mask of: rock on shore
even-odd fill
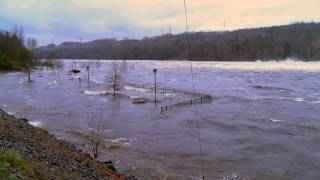
[[[22,175],[22,179],[77,179],[82,180],[91,179],[113,179],[117,180],[128,179],[135,179],[133,178],[125,177],[116,172],[111,162],[105,163],[98,162],[93,159],[87,154],[82,153],[73,145],[67,142],[56,139],[55,137],[49,134],[44,130],[34,127],[29,124],[27,119],[19,119],[6,113],[0,109],[0,150],[4,151],[13,149],[17,151],[29,162],[37,166],[37,171],[34,172],[30,171],[29,173]]]

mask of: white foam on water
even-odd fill
[[[235,173],[230,174],[232,175],[225,176],[220,179],[224,180],[236,180],[240,179],[238,175]],[[201,180],[203,179],[201,178],[200,178]]]
[[[265,99],[271,99],[286,100],[294,102],[300,102],[312,104],[316,104],[320,103],[320,100],[314,101],[308,101],[303,98],[293,97],[278,97],[262,96],[256,96],[252,97],[246,97],[244,98],[256,100]]]
[[[53,71],[51,70],[43,69],[42,71],[47,73],[51,73]]]
[[[129,96],[131,100],[140,99],[148,99],[146,97],[140,96]]]
[[[90,82],[92,82],[100,85],[103,84],[105,83],[102,81],[100,81],[96,79],[90,79]]]
[[[198,68],[215,69],[233,70],[250,71],[281,71],[285,70],[294,71],[320,72],[320,61],[307,62],[303,61],[299,61],[292,59],[288,59],[284,61],[266,61],[244,62],[219,62],[205,61],[194,63],[194,68]],[[175,69],[177,66],[181,69],[189,67],[187,61],[171,61],[169,62],[158,62],[148,63],[145,65],[149,68],[158,67],[158,69]]]
[[[87,95],[97,96],[102,95],[106,95],[109,93],[106,91],[91,91],[87,90],[82,92]]]
[[[320,100],[313,101],[309,101],[302,98],[287,98],[285,99],[291,100],[295,102],[301,102],[309,104],[316,104],[320,103]]]
[[[285,120],[281,120],[270,118],[270,122],[271,121],[274,123],[281,123],[285,122]]]
[[[134,138],[130,139],[124,138],[118,138],[116,139],[106,139],[105,141],[114,143],[118,143],[129,146],[129,145],[133,144],[131,143],[137,140]]]
[[[289,98],[287,99],[292,100],[296,102],[304,102],[306,101],[302,98]]]
[[[320,102],[320,100],[316,101],[309,102],[307,103],[314,104],[319,104]]]
[[[89,129],[91,132],[93,128],[91,127],[85,127],[88,129]]]
[[[31,105],[33,105],[37,103],[37,101],[33,99],[28,99],[26,104],[30,106]]]
[[[5,112],[9,115],[13,115],[12,116],[16,114],[12,112],[7,111],[9,112]]]
[[[165,96],[175,96],[175,94],[166,93]]]
[[[26,82],[26,78],[21,78],[18,83],[20,83],[21,84]]]
[[[103,102],[108,102],[108,100],[104,98],[99,99]]]
[[[124,86],[124,89],[129,90],[142,92],[146,92],[150,90],[148,90],[143,88],[138,88],[130,86]]]
[[[50,86],[57,86],[61,83],[60,82],[59,80],[54,80],[50,82],[47,84]]]
[[[5,108],[7,108],[7,104],[2,104],[1,106]]]
[[[29,124],[35,127],[41,127],[42,125],[42,123],[38,121],[29,121]]]

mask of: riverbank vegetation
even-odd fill
[[[0,70],[25,70],[29,78],[30,74],[31,68],[35,62],[34,63],[35,59],[33,53],[35,49],[37,46],[37,41],[32,38],[27,38],[26,40],[23,32],[23,28],[21,26],[15,25],[11,31],[1,32],[0,30]]]
[[[320,23],[297,23],[288,25],[229,31],[195,32],[190,33],[191,45],[190,53],[193,60],[226,61],[245,61],[268,60],[278,60],[292,57],[310,61],[320,59]],[[37,49],[37,57],[46,59],[54,54],[55,58],[78,59],[125,59],[150,60],[187,59],[185,36],[183,33],[175,35],[168,33],[163,35],[150,38],[146,37],[141,40],[133,39],[125,39],[121,40],[111,39],[102,39],[83,43],[77,42],[65,42],[60,45],[53,44],[43,47]]]

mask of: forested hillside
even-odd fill
[[[269,27],[222,32],[194,32],[190,33],[191,45],[191,56],[193,60],[228,61],[247,61],[284,59],[288,57],[293,57],[305,60],[320,60],[320,23],[296,23],[288,25]],[[57,58],[80,59],[155,59],[159,60],[182,59],[186,59],[186,42],[185,33],[175,35],[169,34],[150,38],[145,38],[141,40],[127,39],[119,41],[112,39],[102,39],[84,43],[74,42],[65,42],[58,46],[53,44],[37,49],[37,56],[40,58]]]

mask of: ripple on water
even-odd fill
[[[264,96],[248,96],[250,97],[246,96],[242,96],[244,97],[239,97],[240,99],[247,100],[245,99],[250,100],[283,100],[299,103],[316,104],[320,103],[320,100],[318,100],[310,101],[303,98],[297,97],[283,97],[279,96],[281,97]]]
[[[283,92],[286,91],[291,91],[290,89],[279,87],[268,86],[262,85],[257,85],[255,86],[250,86],[253,88],[258,90],[262,90],[277,91]]]

